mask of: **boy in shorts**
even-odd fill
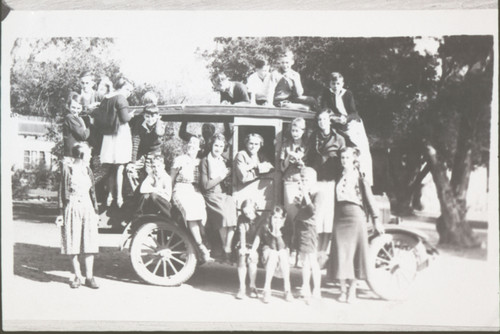
[[[321,296],[320,287],[321,289],[321,271],[317,256],[318,240],[318,234],[316,230],[316,215],[318,208],[324,205],[329,205],[323,200],[322,192],[318,191],[317,184],[317,173],[312,167],[306,167],[301,170],[301,184],[300,186],[301,194],[295,198],[295,202],[298,207],[298,212],[295,218],[296,234],[298,246],[299,254],[303,263],[302,272],[302,278],[303,282],[301,294],[305,298],[308,303],[311,296],[310,283],[311,273],[314,287],[312,297],[319,299]]]
[[[165,123],[160,120],[159,111],[155,104],[149,104],[144,107],[143,114],[143,121],[139,121],[135,123],[132,129],[132,162],[127,167],[127,175],[133,190],[135,191],[148,172],[151,167],[152,158],[157,155],[161,154],[161,148],[163,141],[163,137],[165,133]]]

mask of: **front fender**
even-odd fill
[[[175,221],[171,220],[164,216],[156,214],[145,214],[147,215],[142,215],[134,219],[128,223],[121,235],[119,244],[119,248],[121,251],[125,249],[130,247],[131,240],[138,228],[147,223],[152,222],[169,222],[175,224]]]

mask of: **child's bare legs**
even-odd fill
[[[73,270],[74,275],[75,273],[75,279],[77,278],[81,280],[83,279],[83,277],[81,271],[80,263],[78,257],[78,255],[73,255],[72,254],[71,259]]]
[[[221,239],[222,245],[224,252],[226,252],[227,234],[227,229],[225,227],[221,227],[219,230],[219,234]]]
[[[257,252],[256,252],[249,254],[248,272],[249,270],[250,287],[251,291],[256,293],[256,285],[257,267],[258,257]],[[251,296],[254,297],[258,297],[256,296]]]
[[[268,303],[271,295],[271,284],[278,262],[278,253],[276,250],[268,249],[264,252],[266,252],[267,258],[265,276],[263,303]]]
[[[238,262],[238,276],[240,285],[238,293],[236,297],[236,298],[240,299],[244,298],[246,290],[246,279],[247,269],[245,261],[246,257],[246,255],[239,255]]]
[[[226,243],[224,249],[224,251],[228,254],[232,253],[231,252],[231,248],[232,242],[234,235],[235,231],[233,227],[229,227],[225,229],[227,230],[226,240]]]
[[[238,266],[238,274],[240,286],[238,293],[236,297],[238,299],[244,298],[246,289],[246,282],[247,266],[250,282],[250,288],[251,292],[250,296],[253,298],[257,297],[256,283],[257,269],[258,254],[255,252],[248,255],[239,255]]]
[[[311,275],[312,273],[313,287],[313,297],[318,298],[322,296],[320,291],[321,287],[321,270],[317,258],[317,252],[312,253],[302,254],[303,268],[302,273],[303,281],[302,294],[306,297],[310,296],[310,283]]]
[[[317,259],[317,254],[315,253],[311,253],[310,256],[310,263],[313,281],[314,288],[313,291],[313,297],[318,298],[322,297],[321,296],[321,269]]]
[[[210,253],[206,246],[203,243],[202,235],[204,231],[201,224],[201,220],[193,220],[191,221],[187,221],[187,224],[195,241],[199,247],[202,253],[203,258],[206,262],[211,260]]]
[[[300,256],[302,261],[302,294],[305,298],[306,297],[310,296],[311,292],[310,291],[311,267],[310,258],[309,254],[300,252]]]
[[[94,255],[90,254],[84,254],[86,270],[86,278],[85,285],[91,288],[95,289],[99,288],[93,277],[93,273]]]
[[[221,239],[224,252],[228,255],[231,253],[231,247],[232,241],[234,234],[234,229],[231,227],[223,227],[219,229],[219,232]]]
[[[319,233],[318,238],[318,250],[321,254],[321,252],[325,252],[326,253],[328,251],[330,238],[331,234],[329,233]]]
[[[115,166],[111,165],[109,168],[107,178],[107,186],[108,194],[106,202],[106,204],[108,207],[112,204],[114,196],[113,194],[115,190],[115,184],[116,186],[115,179]]]
[[[126,166],[122,164],[117,166],[116,173],[116,203],[119,208],[123,205],[123,196],[122,192],[123,180],[123,176],[124,166]]]
[[[291,294],[290,273],[290,269],[288,251],[289,250],[285,249],[278,252],[279,260],[282,273],[283,277],[284,285],[285,299],[290,300],[293,298]]]
[[[264,292],[272,290],[271,289],[271,284],[278,262],[278,252],[274,250],[268,249],[267,252],[269,252],[267,261],[266,265],[264,289]]]
[[[86,278],[89,279],[93,278],[93,269],[94,259],[94,255],[90,254],[86,254],[84,255],[85,259],[85,264]]]

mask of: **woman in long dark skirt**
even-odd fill
[[[357,166],[357,148],[347,147],[340,151],[340,159],[343,169],[342,174],[337,182],[336,187],[335,221],[333,229],[333,240],[331,252],[331,264],[330,273],[332,278],[340,280],[341,290],[339,301],[353,303],[356,299],[357,280],[366,280],[368,269],[367,263],[368,251],[368,241],[367,226],[368,216],[372,217],[374,227],[377,232],[383,233],[383,227],[378,218],[378,211],[375,206],[375,202],[368,181],[364,179]],[[349,283],[349,289],[346,288]]]

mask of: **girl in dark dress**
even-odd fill
[[[340,157],[343,170],[336,186],[335,220],[333,232],[333,241],[331,253],[331,263],[330,273],[333,278],[340,280],[341,288],[340,302],[354,302],[356,298],[356,292],[357,280],[365,280],[367,276],[368,266],[367,267],[368,242],[367,227],[368,215],[372,217],[375,230],[379,233],[383,233],[383,228],[378,219],[378,213],[370,186],[357,167],[357,152],[355,148],[347,147],[340,151]],[[349,289],[347,292],[347,283],[349,283]]]
[[[318,250],[320,258],[320,262],[326,261],[329,243],[333,227],[335,180],[340,170],[339,151],[345,147],[345,139],[332,128],[330,120],[331,110],[325,109],[318,113],[317,118],[318,128],[313,134],[309,142],[309,148],[306,163],[306,165],[315,169],[317,173],[318,185],[319,190],[323,195],[327,204],[319,209],[316,215],[316,224],[319,237]]]

